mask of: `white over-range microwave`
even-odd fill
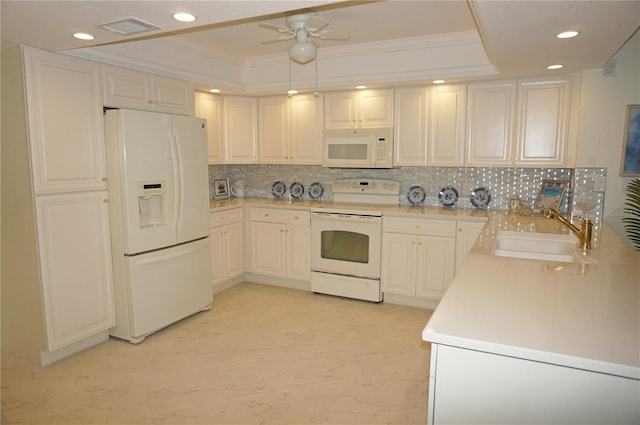
[[[326,167],[349,168],[393,168],[393,127],[387,128],[347,129],[325,129],[323,135],[323,156],[322,165]]]

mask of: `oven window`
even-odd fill
[[[332,230],[334,231],[321,231],[321,258],[351,262],[364,263],[369,263],[369,235],[346,231]]]

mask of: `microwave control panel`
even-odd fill
[[[374,148],[375,146],[375,163],[376,167],[392,167],[393,154],[392,156],[393,149],[392,128],[380,128],[376,130]]]

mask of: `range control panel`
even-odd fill
[[[365,194],[388,195],[393,195],[398,196],[400,188],[400,183],[396,181],[384,179],[369,179],[365,178],[361,179],[353,178],[348,179],[340,179],[333,182],[332,188],[333,194]]]

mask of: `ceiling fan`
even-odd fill
[[[316,57],[316,48],[318,44],[318,39],[323,40],[348,40],[351,34],[347,32],[337,32],[319,31],[323,28],[329,25],[329,21],[316,15],[314,12],[292,15],[287,16],[285,21],[287,26],[286,28],[267,23],[262,23],[258,26],[268,29],[275,30],[284,35],[278,38],[261,42],[267,44],[288,40],[296,38],[296,42],[291,45],[289,49],[289,55],[291,59],[301,64],[308,63]]]

